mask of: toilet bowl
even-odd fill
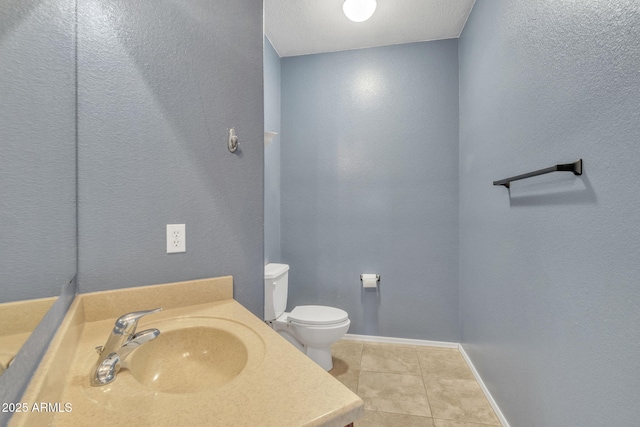
[[[350,321],[345,311],[332,307],[312,305],[295,307],[291,313],[284,313],[272,323],[273,328],[327,371],[333,368],[330,345],[343,337],[349,329]]]
[[[295,307],[290,313],[284,311],[288,294],[288,264],[271,264],[265,265],[265,320],[273,329],[326,370],[331,370],[333,366],[330,347],[335,342],[343,337],[349,329],[350,322],[347,312],[338,308],[318,305],[303,305]]]

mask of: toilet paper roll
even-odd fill
[[[363,288],[377,288],[378,280],[378,275],[376,274],[362,274],[361,276]]]

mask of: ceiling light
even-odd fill
[[[343,10],[346,16],[352,21],[357,22],[361,22],[365,21],[371,17],[375,11],[377,5],[376,0],[345,0],[343,6]]]

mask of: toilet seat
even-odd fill
[[[288,315],[288,322],[289,322],[303,326],[323,326],[334,325],[342,323],[348,320],[348,313],[343,310],[333,307],[314,305],[302,305],[294,308]]]

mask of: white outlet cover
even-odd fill
[[[167,253],[182,253],[186,252],[186,235],[185,224],[166,224],[166,243]]]

